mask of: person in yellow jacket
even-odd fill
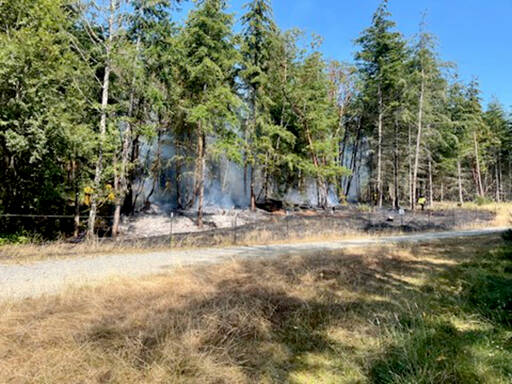
[[[94,192],[93,188],[89,186],[88,186],[84,188],[84,203],[86,206],[90,206],[91,204],[91,197]]]
[[[418,198],[418,203],[421,207],[421,209],[423,212],[426,204],[426,198],[424,196],[420,196],[419,200]]]

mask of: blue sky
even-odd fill
[[[422,13],[427,10],[428,30],[438,37],[441,60],[456,62],[462,80],[470,80],[474,75],[478,78],[485,103],[495,95],[509,111],[512,104],[512,24],[510,20],[512,13],[512,0],[390,0],[390,10],[399,29],[407,38],[411,38],[417,32]],[[372,15],[381,0],[273,0],[275,20],[282,29],[297,27],[309,33],[317,33],[324,38],[324,51],[327,57],[350,62],[355,51],[353,40],[370,24]],[[230,10],[239,17],[247,0],[229,0]]]

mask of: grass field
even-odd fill
[[[341,383],[512,383],[512,248],[496,236],[425,244],[379,247],[268,261],[233,262],[216,266],[189,268],[145,279],[113,280],[101,286],[78,289],[55,297],[0,304],[0,383]]]

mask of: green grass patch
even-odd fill
[[[477,255],[471,260],[449,269],[432,278],[429,283],[428,295],[410,298],[420,303],[417,311],[401,313],[400,321],[395,324],[388,324],[383,327],[383,332],[388,334],[389,347],[372,366],[370,373],[370,381],[377,383],[423,383],[427,384],[484,383],[512,383],[512,276],[511,272],[512,246],[506,245],[495,250]]]

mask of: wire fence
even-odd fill
[[[274,241],[330,238],[356,234],[369,235],[386,232],[408,232],[448,230],[465,226],[481,226],[492,222],[496,215],[497,211],[460,209],[415,211],[404,211],[400,215],[397,211],[369,209],[366,212],[354,209],[342,209],[329,211],[292,211],[276,215],[268,214],[266,219],[245,223],[240,220],[237,214],[233,214],[231,225],[222,227],[190,232],[176,231],[176,221],[184,216],[195,218],[190,212],[173,211],[168,214],[169,222],[169,230],[167,235],[154,236],[141,238],[129,238],[122,236],[114,240],[107,235],[112,221],[112,216],[98,216],[99,242],[125,246],[148,247],[177,247],[260,244]],[[32,230],[44,236],[64,237],[73,231],[74,215],[60,215],[0,214],[0,233],[15,232],[19,229]],[[81,214],[82,226],[87,224],[88,216]]]

